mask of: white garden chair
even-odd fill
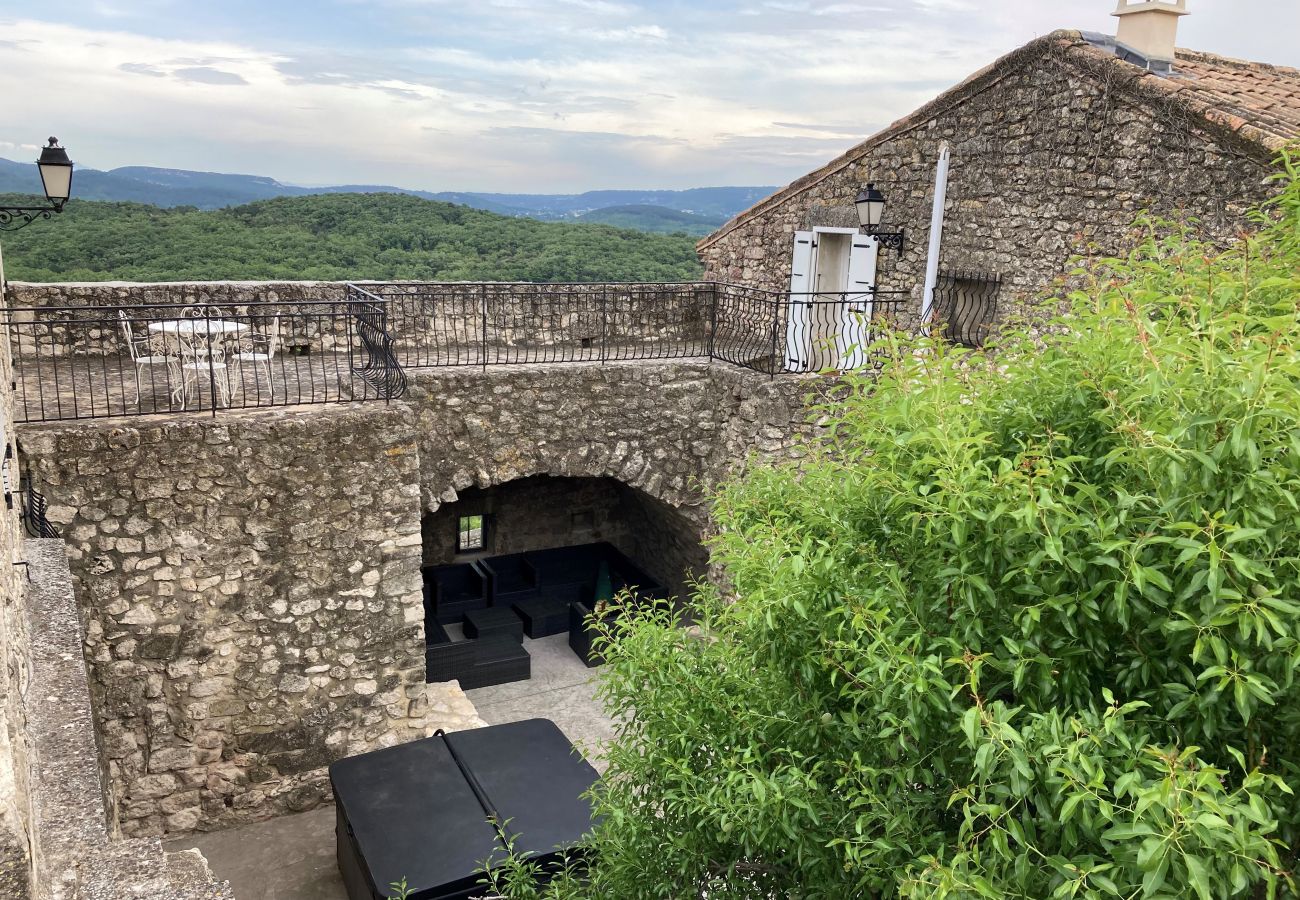
[[[137,337],[132,327],[132,322],[125,310],[119,310],[119,318],[130,357],[135,366],[135,404],[138,408],[140,402],[142,378],[148,373],[148,380],[151,385],[155,384],[152,373],[157,366],[166,367],[167,377],[167,385],[174,401],[179,400],[178,396],[182,390],[182,381],[177,364],[177,358],[158,349],[150,336]]]
[[[182,342],[182,347],[188,350],[180,367],[182,376],[183,407],[187,404],[191,394],[191,389],[197,384],[200,391],[209,384],[214,385],[218,405],[230,406],[230,382],[225,348],[220,342],[201,340],[188,347]]]
[[[265,332],[255,332],[241,336],[238,343],[238,350],[233,356],[237,366],[236,373],[242,389],[243,383],[243,367],[246,362],[253,366],[255,381],[258,377],[259,370],[264,368],[268,387],[273,397],[274,391],[274,383],[272,379],[272,363],[280,347],[280,317],[277,315],[272,318]]]

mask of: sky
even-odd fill
[[[1114,33],[1114,0],[394,0],[66,0],[49,4],[0,0],[0,157],[32,160],[45,135],[58,135],[76,163],[99,169],[136,165],[267,175],[291,184],[387,184],[417,189],[553,193],[600,189],[784,184],[830,159],[1015,47],[1060,27]],[[1300,0],[1191,0],[1178,37],[1180,46],[1300,67]]]

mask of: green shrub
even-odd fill
[[[1106,261],[1047,336],[1008,334],[992,358],[924,341],[893,340],[891,362],[880,381],[850,380],[843,399],[822,409],[831,425],[800,463],[755,469],[720,492],[715,512],[722,529],[713,549],[735,583],[736,603],[701,592],[698,635],[675,629],[666,609],[617,620],[603,696],[625,722],[612,749],[589,894],[610,897],[1217,897],[1294,896],[1293,869],[1300,840],[1300,688],[1295,677],[1300,656],[1300,173],[1289,159],[1280,192],[1254,235],[1222,253],[1162,224],[1128,258]]]

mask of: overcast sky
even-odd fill
[[[677,188],[731,184],[783,184],[824,162],[1011,49],[1058,27],[1114,32],[1113,0],[382,0],[65,0],[49,4],[0,0],[0,156],[27,160],[47,134],[58,134],[78,163],[95,168],[141,165],[259,174],[298,184],[381,183],[422,189],[561,192],[600,188]],[[1300,0],[1189,0],[1193,14],[1182,21],[1180,46],[1300,67]]]

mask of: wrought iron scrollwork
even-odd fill
[[[904,247],[904,231],[893,232],[875,231],[867,231],[869,235],[875,237],[879,242],[881,249],[893,250],[897,253],[901,254]]]
[[[347,305],[360,346],[359,361],[354,354],[352,373],[376,392],[381,399],[390,400],[399,399],[405,395],[407,388],[407,378],[394,353],[394,338],[388,329],[388,304],[352,284],[347,286]]]
[[[934,293],[934,318],[945,336],[952,342],[974,348],[983,346],[993,330],[998,317],[998,301],[1002,279],[995,273],[963,271],[941,272]]]
[[[29,480],[22,495],[22,505],[21,516],[23,524],[28,534],[34,538],[49,538],[56,539],[61,537],[60,532],[47,520],[47,502],[44,496],[33,488]]]
[[[47,207],[0,207],[0,231],[15,231],[25,227],[40,219],[49,219],[60,210],[52,205]]]

